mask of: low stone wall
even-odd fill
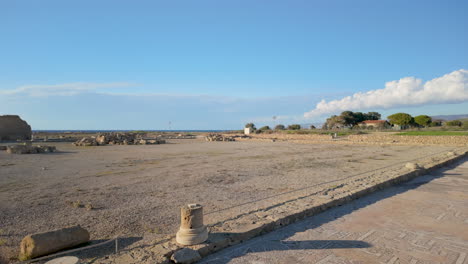
[[[463,146],[468,146],[468,136],[416,136],[394,135],[368,134],[370,135],[352,135],[348,136],[348,140],[354,143],[361,143],[382,144],[380,143],[389,144],[393,144],[416,145],[440,145]]]
[[[378,144],[423,145],[436,145],[459,146],[468,146],[468,136],[409,136],[389,134],[366,134],[342,136],[334,138],[330,135],[312,134],[307,134],[303,135],[297,134],[274,134],[253,134],[250,138],[240,139],[243,140],[268,141],[268,142],[275,141],[285,141],[297,143],[321,143],[344,144]]]
[[[278,133],[276,134],[250,134],[251,139],[258,140],[262,140],[269,141],[273,140],[282,141],[302,140],[321,141],[329,141],[333,140],[332,136],[330,135],[314,134],[307,134],[303,135],[299,134],[286,134]]]
[[[468,149],[464,148],[456,151],[448,152],[418,160],[416,166],[407,166],[403,164],[395,168],[387,168],[379,173],[374,173],[370,175],[358,175],[311,188],[307,195],[303,194],[280,203],[271,204],[264,208],[248,211],[210,226],[210,234],[207,241],[199,245],[182,247],[176,243],[174,237],[169,237],[162,241],[155,241],[153,245],[149,245],[130,251],[98,260],[99,263],[171,263],[171,256],[188,248],[190,252],[197,252],[192,256],[206,256],[227,247],[266,233],[311,216],[315,215],[333,207],[339,206],[378,190],[409,180],[455,162],[468,156]],[[190,260],[183,263],[192,263]]]

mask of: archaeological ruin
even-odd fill
[[[30,140],[32,133],[30,125],[25,121],[21,119],[18,115],[2,115],[0,118],[0,141],[28,140]]]

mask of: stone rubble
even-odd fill
[[[57,151],[55,146],[44,146],[36,145],[38,146],[26,145],[12,145],[6,147],[6,152],[10,154],[29,154],[48,153],[52,153]]]
[[[213,134],[208,134],[205,138],[206,141],[235,141],[235,138],[232,136],[225,136],[221,134],[215,134],[211,133]]]
[[[78,146],[91,146],[114,145],[137,145],[158,144],[162,144],[167,143],[162,139],[144,139],[141,135],[133,133],[102,133],[95,136],[85,137],[73,143],[73,145]]]

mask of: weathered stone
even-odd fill
[[[10,140],[30,140],[32,135],[31,127],[27,123],[27,122],[23,120],[17,115],[4,115],[0,117],[0,141],[5,140],[5,141]]]
[[[181,208],[181,225],[179,230],[176,235],[176,240],[179,244],[186,245],[193,245],[201,243],[205,241],[208,237],[208,232],[206,227],[203,223],[203,207],[198,204],[189,204]]]
[[[231,136],[226,136],[219,134],[208,134],[205,138],[206,141],[235,141],[235,138]]]
[[[421,169],[419,165],[415,163],[406,163],[405,167],[412,170],[416,170]]]
[[[182,249],[177,251],[171,256],[171,260],[172,260],[176,263],[186,264],[190,264],[195,262],[201,259],[201,257],[198,251],[188,248],[184,248]]]
[[[79,226],[73,226],[48,232],[29,235],[24,238],[21,242],[20,247],[20,253],[19,260],[25,260],[45,255],[82,244],[88,242],[90,237],[89,232],[83,228]]]
[[[7,146],[6,149],[7,153],[12,154],[30,154],[45,153],[49,153],[56,152],[56,147],[54,146],[43,146],[37,145],[39,146],[33,146],[30,144],[26,144],[24,145],[15,145]]]
[[[45,264],[79,264],[79,259],[77,257],[71,256],[64,256],[66,257],[61,257],[54,259],[51,260],[46,262]]]

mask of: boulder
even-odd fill
[[[27,122],[23,120],[17,115],[4,115],[0,117],[0,141],[23,140],[30,140],[32,135],[32,131],[30,126]]]

